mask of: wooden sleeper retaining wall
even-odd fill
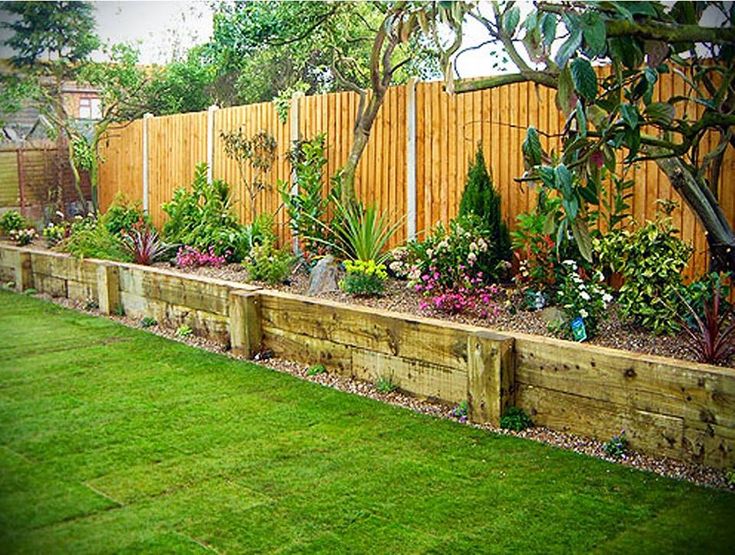
[[[453,403],[468,400],[472,421],[497,424],[508,405],[523,407],[539,425],[605,440],[625,429],[633,448],[647,453],[719,467],[731,467],[735,462],[735,370],[516,333],[495,333],[487,329],[268,290],[232,282],[137,265],[95,260],[80,260],[65,254],[1,245],[0,250],[0,280],[15,283],[18,290],[33,289],[50,295],[97,303],[103,313],[122,311],[133,318],[151,317],[168,326],[189,325],[197,335],[228,343],[234,352],[251,357],[265,348],[279,356],[310,364],[322,364],[331,371],[369,381],[387,377],[408,393]]]

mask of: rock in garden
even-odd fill
[[[310,281],[307,295],[317,295],[326,292],[335,291],[339,290],[338,282],[340,278],[341,271],[338,263],[332,255],[327,255],[318,262],[311,271]]]

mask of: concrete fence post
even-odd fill
[[[252,359],[261,349],[262,341],[261,306],[260,297],[257,291],[232,290],[229,294],[229,320],[230,346],[233,354]]]
[[[304,97],[304,92],[298,91],[292,95],[290,106],[290,148],[300,139],[300,99]],[[298,195],[299,189],[295,170],[292,166],[291,177],[291,195]],[[299,254],[299,239],[296,233],[292,231],[292,249],[295,254]]]
[[[213,180],[214,152],[215,152],[215,118],[217,110],[219,109],[217,105],[211,105],[207,111],[207,143],[206,147],[207,159],[207,182],[211,184]]]
[[[148,121],[154,116],[150,112],[143,115],[142,126],[142,178],[143,182],[142,201],[144,212],[149,213],[149,196],[150,192],[149,187],[149,132]]]
[[[416,100],[416,91],[417,79],[412,77],[407,84],[407,104],[406,108],[407,118],[406,170],[406,197],[407,201],[406,212],[406,223],[407,239],[412,240],[416,238],[417,216],[417,203],[416,199],[417,195],[416,170],[416,135],[417,131]]]
[[[470,335],[467,343],[468,355],[468,399],[470,421],[478,423],[490,423],[498,427],[502,415],[508,407],[514,404],[514,339],[488,332],[481,331]]]

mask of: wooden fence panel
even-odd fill
[[[534,208],[537,196],[534,188],[514,180],[524,172],[521,147],[528,126],[535,125],[542,133],[542,144],[558,150],[563,121],[555,105],[555,91],[527,83],[453,96],[445,93],[441,81],[416,84],[416,228],[420,236],[439,221],[446,222],[457,214],[468,168],[480,143],[496,186],[501,193],[504,218],[513,229],[517,214]],[[407,86],[390,87],[355,176],[357,197],[400,219],[407,213]],[[281,240],[289,239],[288,220],[276,184],[289,179],[290,117],[281,123],[271,102],[216,110],[214,114],[213,176],[232,184],[239,219],[246,223],[250,218],[249,200],[236,164],[225,155],[220,133],[244,126],[249,135],[264,129],[277,139],[277,161],[264,179],[272,186],[257,197],[256,211],[275,212]],[[171,198],[174,188],[190,183],[195,163],[206,160],[207,114],[203,112],[149,119],[150,209],[156,224],[164,221],[160,205]],[[298,130],[301,138],[311,138],[322,132],[327,134],[327,176],[324,184],[344,163],[349,155],[358,103],[356,93],[346,92],[299,98]],[[624,175],[637,181],[630,204],[632,216],[639,222],[655,217],[657,198],[673,200],[681,205],[671,216],[684,239],[696,249],[686,276],[702,273],[707,267],[706,242],[701,225],[653,161],[627,168]],[[142,198],[142,125],[140,120],[111,132],[103,147],[104,162],[101,173],[101,206],[107,206],[117,190],[125,192],[130,199]],[[730,149],[723,165],[719,193],[723,210],[731,221],[735,220],[735,155]],[[684,94],[684,84],[670,73],[660,76],[657,95]],[[401,243],[406,236],[404,224],[391,245]],[[605,230],[604,220],[597,224]],[[247,170],[245,179],[253,179]]]

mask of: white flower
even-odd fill
[[[474,253],[474,252],[478,250],[478,246],[475,242],[471,242],[469,246],[470,251]]]
[[[482,252],[486,251],[488,247],[487,243],[483,238],[479,238],[477,242],[479,250]]]
[[[427,255],[430,259],[433,255],[433,251],[432,249],[428,249],[426,252]]]
[[[587,318],[588,316],[588,312],[584,309],[580,309],[579,311],[579,315],[583,318]]]
[[[474,252],[470,252],[468,256],[468,261],[471,265],[474,264],[477,258],[477,257]]]
[[[582,291],[581,293],[580,291],[580,296],[583,300],[588,301],[590,300],[590,295],[586,291]]]
[[[608,293],[604,293],[606,294],[603,294],[602,298],[605,303],[610,303],[613,299],[612,295]]]
[[[573,260],[569,259],[562,261],[562,264],[569,266],[574,266],[575,264],[575,262]]]

